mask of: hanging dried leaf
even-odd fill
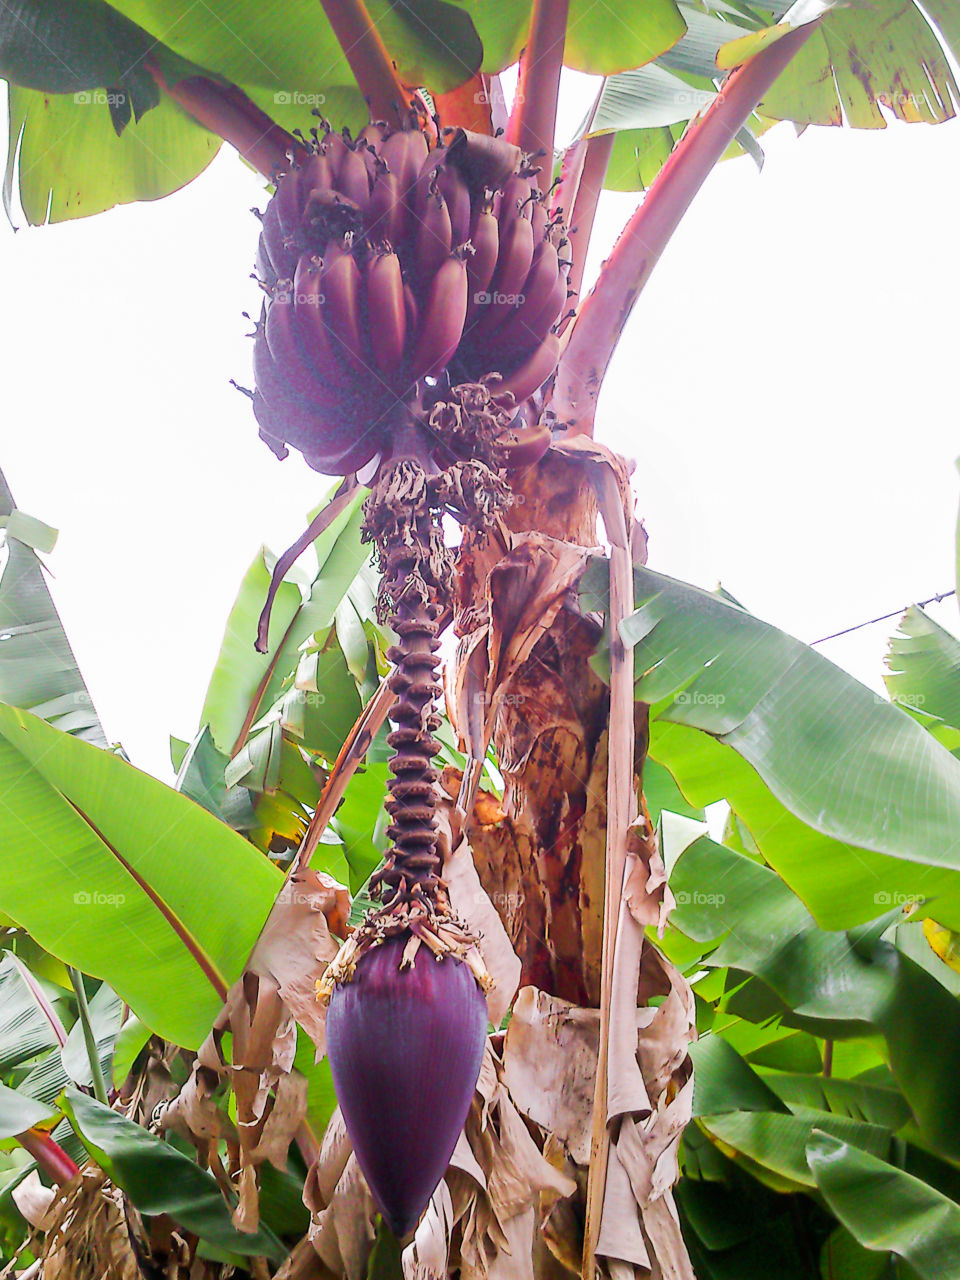
[[[108,1276],[113,1280],[143,1280],[128,1229],[121,1192],[94,1165],[89,1165],[74,1179],[58,1188],[43,1220],[42,1227],[45,1234],[33,1244],[33,1250],[42,1263],[43,1280],[101,1280]]]
[[[469,843],[462,836],[453,848],[452,805],[448,802],[441,804],[438,814],[441,842],[444,852],[443,875],[454,912],[480,940],[479,947],[486,970],[493,982],[492,987],[486,994],[489,1021],[495,1026],[499,1025],[507,1012],[519,984],[521,965],[497,911],[480,882]]]

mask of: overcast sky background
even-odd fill
[[[755,613],[807,641],[954,586],[957,501],[960,255],[955,231],[960,199],[960,124],[893,126],[878,134],[813,129],[797,140],[790,125],[767,134],[764,172],[745,159],[720,165],[700,193],[648,285],[624,335],[601,398],[598,437],[635,459],[634,491],[649,534],[651,567],[708,588],[720,582]],[[194,184],[163,202],[123,207],[96,218],[37,230],[0,228],[0,268],[6,291],[2,322],[4,412],[0,424],[0,461],[19,507],[61,530],[50,564],[54,597],[110,739],[122,741],[134,762],[169,779],[168,734],[191,737],[239,580],[262,542],[281,552],[298,534],[327,483],[294,455],[280,464],[258,439],[249,404],[228,381],[251,382],[249,325],[240,312],[258,308],[257,289],[249,279],[258,227],[248,208],[265,200],[258,180],[227,147]],[[891,621],[822,646],[820,651],[878,689]],[[635,197],[607,194],[597,217],[593,274],[635,203]],[[951,630],[960,630],[955,600],[930,610]],[[570,101],[568,125],[576,124],[582,105]]]

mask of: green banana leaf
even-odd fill
[[[635,572],[636,611],[621,624],[622,639],[634,649],[637,699],[651,704],[650,755],[668,768],[690,802],[701,807],[725,798],[745,823],[762,854],[800,896],[823,927],[848,927],[877,916],[883,906],[935,898],[939,920],[951,928],[960,924],[960,762],[900,708],[872,692],[809,647],[719,597],[646,569]],[[585,609],[605,606],[606,566],[598,562],[585,575],[582,590]]]
[[[612,10],[600,10],[588,0],[570,0],[564,50],[564,64],[578,71],[596,75],[610,75],[647,62],[671,47],[684,33],[685,6],[670,0],[646,0],[643,6],[632,8],[628,22]],[[486,0],[453,0],[470,15],[483,43],[483,70],[490,73],[499,72],[516,61],[527,40],[533,0],[499,0],[494,4]]]
[[[825,13],[816,32],[780,76],[727,153],[732,156],[746,151],[763,160],[756,138],[778,120],[868,128],[884,127],[881,104],[900,120],[939,123],[953,117],[960,94],[946,55],[960,52],[960,20],[952,0],[938,0],[922,7],[911,0],[852,0]],[[770,24],[779,22],[791,7],[788,0],[775,4],[718,6],[707,12],[681,1],[679,8],[688,30],[679,41],[652,62],[610,77],[602,88],[595,111],[584,120],[577,136],[614,132],[616,136],[605,180],[607,189],[636,190],[650,185],[689,120],[712,101],[724,71],[751,56],[771,38]]]
[[[898,632],[889,642],[886,664],[889,670],[884,679],[892,699],[904,707],[916,709],[960,731],[960,642],[919,608],[911,605],[900,622]]]
[[[321,6],[278,0],[266,9],[258,0],[223,0],[203,5],[177,0],[10,0],[0,15],[0,74],[10,82],[9,131],[5,199],[9,215],[14,178],[19,177],[20,201],[29,222],[36,224],[94,214],[121,202],[162,197],[197,177],[217,152],[221,140],[203,129],[157,89],[146,63],[157,65],[169,84],[196,73],[233,82],[283,127],[309,129],[316,107],[337,124],[358,128],[367,118],[366,106]],[[481,62],[482,46],[468,15],[441,0],[368,0],[370,13],[406,83],[447,90],[468,79]]]
[[[164,1141],[77,1090],[69,1088],[61,1095],[60,1105],[91,1158],[123,1189],[140,1212],[147,1215],[167,1214],[179,1224],[214,1245],[242,1256],[265,1256],[276,1262],[282,1260],[288,1251],[268,1228],[262,1227],[255,1233],[242,1233],[232,1225],[231,1212],[212,1176],[198,1168],[196,1164]]]
[[[892,1075],[926,1142],[952,1159],[960,1157],[960,1098],[954,1085],[960,1042],[960,1006],[950,991],[881,936],[890,922],[889,915],[863,931],[828,932],[818,928],[789,889],[771,869],[703,837],[684,850],[673,867],[669,882],[678,902],[671,924],[699,941],[722,941],[700,961],[703,965],[729,968],[757,979],[750,989],[762,999],[743,1002],[743,987],[724,1000],[726,1012],[755,1022],[777,1017],[782,1024],[832,1039],[883,1036]],[[903,1113],[896,1105],[881,1108],[877,1098],[846,1098],[838,1101],[822,1082],[819,1095],[836,1113],[890,1124]],[[799,1068],[767,1057],[767,1064],[793,1072]],[[750,1048],[723,1034],[743,1056]],[[818,1100],[809,1096],[795,1098],[799,1107]],[[931,1040],[930,1027],[937,1027],[936,1040]],[[778,1093],[772,1078],[767,1084]]]
[[[64,730],[104,748],[108,744],[47,586],[42,564],[36,552],[37,535],[48,528],[17,510],[6,480],[0,471],[0,524],[5,526],[6,563],[0,571],[0,700],[33,712]],[[46,537],[42,550],[52,549]]]
[[[36,979],[12,953],[4,952],[0,958],[0,1075],[5,1076],[13,1069],[49,1051],[58,1049],[66,1040],[67,1034],[58,1014]]]
[[[807,124],[836,125],[843,123],[856,128],[885,128],[881,104],[900,121],[939,123],[954,116],[960,94],[946,55],[960,53],[960,24],[950,0],[935,0],[935,4],[906,3],[902,0],[854,0],[829,10],[813,35],[774,84],[759,107],[762,115]]]
[[[360,490],[352,503],[333,521],[314,544],[318,567],[304,594],[296,580],[284,580],[275,597],[268,638],[268,653],[260,654],[254,648],[258,620],[267,594],[274,560],[264,548],[258,555],[245,576],[228,619],[222,645],[209,684],[201,717],[201,725],[209,725],[215,747],[231,757],[243,743],[251,727],[276,703],[298,668],[300,646],[315,633],[331,626],[337,609],[369,558],[369,546],[360,542],[361,507],[366,491]],[[352,678],[344,691],[357,715],[360,705]],[[325,718],[331,716],[334,707],[322,707]]]
[[[150,1038],[152,1032],[135,1016],[131,1015],[123,1024],[116,1038],[110,1068],[112,1081],[115,1088],[119,1089],[132,1069],[136,1059]]]
[[[256,813],[250,792],[244,787],[237,786],[228,788],[224,777],[230,759],[215,746],[208,726],[204,725],[190,744],[185,744],[185,749],[177,769],[176,789],[206,809],[235,830],[244,831],[249,830],[256,825]]]
[[[224,993],[241,972],[280,885],[280,873],[248,843],[194,803],[118,758],[58,731],[31,715],[0,705],[0,773],[5,783],[0,815],[0,907],[53,955],[89,974],[104,978],[151,1030],[187,1048],[199,1046],[220,1008]]]
[[[798,1109],[796,1114],[748,1111],[712,1116],[700,1121],[710,1135],[745,1158],[745,1166],[774,1190],[792,1191],[801,1186],[814,1187],[817,1181],[806,1163],[805,1146],[814,1131],[824,1132],[843,1140],[849,1146],[879,1157],[887,1156],[890,1148],[890,1132],[879,1126],[817,1110]]]
[[[71,1029],[63,1046],[50,1052],[17,1083],[17,1090],[51,1106],[65,1087],[71,1083],[88,1088],[92,1082],[92,1072],[81,1023],[77,1020]],[[114,1048],[122,1024],[123,1003],[105,982],[98,989],[89,1003],[89,1012],[102,1072],[105,1079],[110,1080]]]
[[[789,1109],[757,1073],[753,1071],[729,1043],[718,1035],[705,1035],[689,1047],[694,1066],[694,1092],[693,1115],[706,1116],[734,1111],[767,1111],[789,1113]]]
[[[698,1280],[780,1280],[811,1280],[816,1254],[810,1244],[830,1230],[830,1219],[810,1197],[776,1194],[722,1154],[695,1128],[688,1130],[684,1140],[686,1172],[675,1193],[684,1235]],[[837,1272],[831,1280],[855,1280],[852,1276]]]
[[[343,842],[342,853],[349,870],[349,889],[355,895],[380,863],[388,845],[385,833],[387,820],[383,804],[387,791],[388,770],[386,764],[372,764],[356,772],[350,781],[331,825],[333,829]],[[322,870],[328,869],[315,855],[312,865]]]
[[[960,1275],[960,1206],[925,1183],[872,1154],[855,1148],[838,1136],[816,1131],[806,1143],[806,1157],[817,1188],[831,1209],[855,1239],[870,1250],[892,1253],[905,1261],[922,1280],[957,1280]]]
[[[0,1141],[6,1142],[36,1125],[46,1124],[56,1115],[56,1111],[34,1099],[28,1098],[0,1083]]]
[[[859,1080],[840,1079],[827,1076],[774,1072],[765,1078],[773,1093],[793,1108],[819,1109],[861,1120],[895,1132],[908,1124],[911,1118],[910,1108],[900,1092],[894,1087],[877,1085]]]

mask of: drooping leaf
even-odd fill
[[[65,731],[104,747],[108,744],[48,589],[42,564],[33,546],[16,533],[27,533],[6,481],[0,471],[0,518],[6,518],[6,562],[0,572],[0,700],[33,712]]]
[[[788,1113],[788,1108],[762,1079],[720,1035],[707,1035],[692,1045],[690,1051],[695,1073],[694,1115],[703,1116],[743,1110],[756,1110]]]
[[[903,1259],[922,1280],[944,1280],[957,1275],[960,1256],[960,1207],[927,1184],[872,1154],[854,1147],[840,1135],[816,1131],[806,1142],[806,1156],[815,1184],[838,1219],[861,1244],[872,1250],[892,1253]]]
[[[0,813],[0,906],[53,955],[89,974],[104,978],[150,1028],[178,1044],[194,1048],[204,1039],[231,983],[239,976],[277,891],[281,874],[239,836],[189,800],[116,757],[60,732],[24,713],[0,705],[0,773],[7,784]]]
[[[650,754],[669,768],[689,800],[701,806],[725,798],[745,822],[762,852],[826,927],[848,926],[878,915],[880,907],[935,896],[943,924],[960,924],[960,762],[902,710],[872,692],[809,647],[716,596],[643,568],[635,573],[636,612],[622,623],[623,640],[634,647],[638,699],[652,704]],[[605,591],[602,565],[584,577],[585,600],[594,602]]]
[[[221,140],[196,123],[167,97],[136,121],[130,121],[117,138],[113,113],[117,105],[113,91],[91,90],[75,95],[57,95],[10,85],[8,103],[9,126],[7,164],[4,184],[5,206],[11,219],[13,179],[18,178],[20,203],[28,222],[34,225],[93,215],[123,203],[160,198],[178,190],[199,175],[215,157]]]
[[[361,506],[366,491],[362,490],[314,543],[318,566],[305,600],[296,581],[288,580],[281,584],[274,602],[266,655],[254,650],[258,619],[266,598],[274,562],[264,548],[256,558],[244,578],[227,624],[221,648],[206,695],[200,724],[209,725],[215,746],[230,757],[242,746],[247,732],[281,696],[285,681],[290,681],[298,666],[300,645],[315,633],[331,626],[339,604],[369,557],[369,546],[360,542]]]
[[[774,1072],[767,1077],[767,1082],[774,1093],[791,1106],[823,1110],[868,1122],[895,1132],[908,1123],[911,1118],[910,1108],[899,1091],[895,1088],[872,1084],[859,1080],[840,1079],[833,1076],[796,1074]]]
[[[137,1017],[131,1015],[120,1029],[115,1042],[111,1065],[112,1082],[115,1088],[120,1088],[133,1066],[135,1060],[149,1039],[152,1032]]]
[[[889,642],[886,664],[889,670],[884,679],[893,701],[939,719],[956,729],[960,729],[960,642],[919,608],[911,606],[900,621],[898,632]]]
[[[13,954],[5,951],[0,958],[0,1074],[6,1075],[11,1069],[34,1058],[39,1054],[56,1049],[66,1040],[67,1034],[57,1014],[47,999],[37,981]]]
[[[920,4],[900,0],[855,0],[851,4],[837,6],[824,15],[816,32],[799,51],[760,104],[762,114],[803,124],[845,124],[857,128],[885,128],[881,105],[902,121],[938,123],[954,116],[960,93],[944,51],[958,52],[956,16],[950,16],[948,3],[926,10],[941,23],[939,30],[929,23]],[[733,65],[741,55],[737,50],[720,55],[723,65]]]
[[[879,1157],[887,1156],[890,1145],[890,1135],[886,1129],[849,1118],[815,1110],[799,1109],[797,1114],[751,1111],[737,1112],[705,1118],[701,1122],[711,1135],[746,1158],[748,1168],[774,1189],[787,1190],[815,1186],[815,1177],[806,1164],[805,1146],[815,1129],[833,1135],[852,1147]]]
[[[205,725],[186,748],[179,764],[175,788],[236,830],[248,830],[256,824],[256,816],[249,791],[243,787],[226,787],[225,772],[229,763],[228,758],[214,746],[209,727]]]
[[[809,1239],[822,1230],[821,1219],[826,1217],[813,1202],[802,1197],[778,1195],[749,1175],[741,1166],[726,1159],[699,1133],[698,1163],[710,1161],[708,1176],[683,1178],[677,1190],[677,1205],[697,1280],[770,1280],[771,1275],[781,1280],[810,1280]],[[693,1144],[685,1139],[688,1162]]]
[[[0,77],[16,85],[62,95],[110,87],[116,93],[129,96],[131,109],[138,117],[158,102],[159,92],[145,64],[156,42],[102,0],[72,0],[68,5],[61,0],[7,0],[0,15]]]
[[[892,1076],[928,1142],[954,1159],[960,1152],[960,1100],[952,1084],[960,1042],[960,1004],[938,981],[879,935],[880,930],[828,932],[818,928],[786,885],[769,869],[704,837],[688,846],[677,862],[670,880],[679,904],[672,918],[676,927],[702,939],[723,939],[703,963],[748,973],[760,981],[754,991],[765,998],[752,1008],[737,1003],[746,987],[726,1001],[728,1010],[758,1020],[779,1016],[783,1024],[833,1039],[881,1035],[886,1042]],[[878,1107],[857,1109],[848,1101],[839,1111],[879,1118]],[[783,1063],[769,1062],[786,1070],[806,1070]],[[938,1027],[937,1041],[931,1042],[929,1027]],[[882,1112],[886,1121],[900,1109]],[[826,1085],[820,1095],[830,1102]]]
[[[47,1124],[57,1113],[41,1102],[26,1096],[0,1083],[0,1140],[6,1141],[37,1125]]]
[[[232,1225],[231,1212],[212,1176],[163,1140],[77,1090],[68,1088],[61,1097],[61,1106],[91,1157],[128,1196],[140,1212],[149,1215],[165,1214],[190,1231],[224,1249],[243,1256],[262,1255],[279,1262],[286,1254],[285,1248],[269,1229],[263,1227],[256,1233],[241,1233]]]

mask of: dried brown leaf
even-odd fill
[[[582,1009],[532,987],[524,987],[517,998],[504,1043],[503,1067],[504,1081],[519,1111],[562,1142],[574,1159],[583,1166],[589,1162],[591,1124],[599,1029],[598,1010]]]
[[[327,874],[309,869],[292,874],[284,885],[252,954],[249,969],[273,980],[286,1007],[320,1049],[324,1046],[324,1012],[316,999],[316,982],[340,946],[331,932],[343,932],[350,908],[349,891]]]
[[[489,1021],[498,1027],[509,1008],[519,982],[521,965],[495,907],[481,884],[474,862],[472,851],[466,839],[462,839],[450,853],[450,807],[444,803],[440,810],[439,819],[445,853],[442,876],[448,888],[453,910],[479,938],[479,949],[487,971],[493,980],[493,987],[486,994]]]

